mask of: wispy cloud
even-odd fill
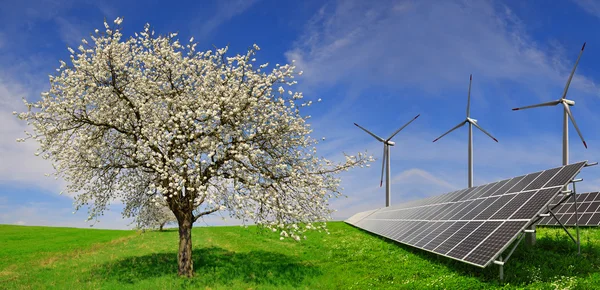
[[[344,82],[418,89],[426,92],[435,93],[446,89],[464,86],[466,76],[472,73],[480,80],[501,80],[542,87],[549,84],[553,87],[560,83],[564,83],[574,60],[562,61],[561,55],[549,54],[543,45],[536,43],[527,34],[523,23],[508,7],[488,1],[444,1],[431,5],[430,1],[380,1],[376,6],[363,1],[338,1],[334,7],[324,6],[306,26],[304,35],[297,40],[295,47],[286,53],[288,60],[295,59],[298,67],[306,72],[302,82],[315,86]],[[573,82],[574,87],[599,95],[599,90],[593,81],[577,73]],[[578,47],[569,47],[569,52],[577,49]]]
[[[405,184],[412,181],[417,180],[423,184],[428,184],[434,186],[439,187],[444,190],[450,191],[451,190],[456,190],[457,188],[455,185],[451,184],[444,180],[439,179],[430,173],[424,170],[416,168],[411,169],[407,170],[396,176],[391,180],[391,184]]]
[[[575,60],[576,53],[582,43],[562,43],[552,39],[542,44],[528,35],[526,24],[508,7],[492,1],[444,1],[431,5],[430,1],[410,1],[380,1],[376,6],[359,1],[339,1],[323,6],[305,27],[304,33],[286,54],[289,62],[293,59],[304,74],[300,81],[303,90],[319,93],[328,88],[342,89],[336,94],[336,104],[329,104],[330,109],[313,120],[315,136],[326,136],[328,140],[319,147],[321,155],[334,156],[338,151],[353,152],[367,150],[376,157],[381,158],[381,144],[351,125],[354,120],[378,133],[383,128],[392,132],[416,111],[424,109],[444,111],[437,99],[451,91],[464,92],[464,101],[460,101],[461,112],[455,112],[456,119],[446,120],[452,123],[439,128],[434,123],[443,116],[424,115],[394,139],[398,143],[392,150],[392,201],[396,202],[438,194],[465,187],[467,182],[467,131],[464,127],[436,143],[430,142],[463,118],[469,74],[473,73],[475,80],[473,94],[476,108],[502,106],[503,110],[494,109],[496,123],[481,110],[476,110],[473,117],[481,118],[481,125],[497,137],[501,143],[495,143],[479,132],[475,131],[475,185],[483,184],[560,165],[561,139],[558,131],[529,134],[521,133],[536,129],[540,121],[528,122],[540,110],[515,116],[509,109],[517,104],[526,105],[537,100],[522,100],[518,97],[526,95],[548,101],[561,92]],[[377,206],[384,205],[384,189],[376,187],[381,173],[380,159],[368,169],[357,169],[342,175],[348,201],[335,201],[331,204],[345,214],[349,208],[366,210],[362,203]],[[600,96],[597,82],[585,75],[585,67],[580,65],[571,85],[570,95],[576,95],[577,102],[593,102],[581,96]],[[571,161],[595,158],[600,152],[592,148],[581,152],[583,146],[572,138]],[[393,100],[381,93],[382,89],[421,96],[418,100],[407,97],[397,97]],[[579,106],[576,118],[595,118],[586,108]],[[388,117],[380,115],[388,102],[398,108]],[[597,144],[600,140],[594,137],[595,128],[586,127],[583,132]],[[548,108],[545,113],[552,116],[558,125],[558,111],[550,113]],[[594,169],[590,168],[581,175],[593,176]],[[493,92],[479,89],[492,86]],[[515,89],[524,91],[515,95]]]
[[[64,17],[57,17],[55,20],[58,27],[59,35],[62,40],[69,46],[74,48],[81,44],[82,38],[88,37],[92,30],[87,23],[77,20],[71,19]]]
[[[93,228],[106,229],[131,229],[128,224],[132,221],[128,219],[124,220],[119,212],[115,210],[106,211],[98,223],[86,222],[86,211],[81,211],[73,214],[73,209],[67,205],[62,207],[47,203],[39,202],[34,202],[21,205],[16,205],[7,210],[3,210],[0,214],[0,224],[34,225],[41,226],[52,226],[69,227],[88,228],[93,224]]]
[[[91,0],[93,1],[88,1],[90,2],[98,8],[103,16],[107,18],[107,21],[111,21],[118,17],[117,13],[117,9],[111,5],[106,1],[95,1]]]
[[[592,15],[600,18],[600,1],[596,0],[573,0],[576,4],[586,11]]]
[[[230,1],[218,1],[217,4],[216,10],[208,20],[203,19],[195,21],[191,25],[197,39],[206,38],[210,36],[217,28],[234,17],[241,14],[261,0],[232,0]]]
[[[24,130],[32,131],[25,123],[12,114],[12,110],[20,112],[25,109],[21,100],[24,96],[30,101],[32,90],[23,86],[18,82],[8,77],[4,73],[0,72],[0,125],[0,137],[0,161],[0,183],[8,183],[17,184],[23,186],[36,186],[45,190],[57,193],[63,188],[65,182],[48,177],[43,174],[54,172],[50,162],[34,155],[38,147],[37,143],[33,142],[17,143],[15,139],[25,137]]]

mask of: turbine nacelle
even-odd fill
[[[570,100],[566,99],[562,99],[562,102],[570,106],[574,106],[575,105],[575,101]]]
[[[473,124],[477,124],[477,120],[475,119],[474,119],[467,117],[466,121],[471,123]]]
[[[391,141],[388,141],[384,142],[384,143],[390,146],[394,146],[395,144],[395,142]]]

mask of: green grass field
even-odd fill
[[[583,229],[582,234],[582,256],[576,255],[576,247],[562,230],[553,228],[538,228],[538,243],[533,249],[520,245],[505,267],[505,282],[498,281],[498,269],[495,265],[482,269],[389,241],[340,222],[328,223],[331,234],[309,233],[308,239],[299,243],[292,240],[280,241],[274,233],[265,233],[256,228],[226,227],[195,228],[193,232],[195,277],[191,279],[178,279],[176,262],[178,235],[176,230],[170,229],[165,232],[148,232],[16,226],[0,225],[0,289],[216,289],[488,289],[494,288],[561,289],[598,289],[600,285],[600,229]]]

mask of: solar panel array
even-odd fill
[[[357,227],[392,240],[461,261],[481,267],[485,267],[497,257],[532,221],[560,191],[566,185],[576,176],[586,163],[586,161],[470,188],[428,198],[356,214],[345,221]]]
[[[589,192],[591,193],[576,194],[578,218],[578,224],[581,226],[596,226],[600,225],[600,192]],[[575,212],[575,205],[573,201],[573,197],[569,197],[568,199],[553,210],[556,216],[563,225],[574,226],[576,217]],[[559,225],[558,221],[551,216],[541,219],[536,225]],[[551,209],[555,204],[558,204],[563,197],[561,194],[550,204]]]

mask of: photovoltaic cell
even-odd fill
[[[359,213],[349,218],[346,222],[360,228],[396,241],[478,266],[485,267],[495,259],[523,230],[537,219],[537,214],[545,212],[549,204],[555,201],[561,190],[584,166],[585,162],[573,164],[483,185],[477,187],[455,191],[447,194],[409,202],[365,212]],[[587,201],[589,196],[580,196],[579,209],[587,211],[600,207],[600,200]],[[590,212],[584,212],[579,219],[591,223],[600,223],[600,215],[596,216]],[[567,222],[574,220],[573,213],[560,214],[560,220]],[[555,208],[555,212],[562,210],[568,211],[569,207],[560,205]],[[551,219],[545,218],[539,221],[551,223]],[[564,179],[564,183],[556,183]],[[552,187],[547,184],[557,184]]]
[[[475,191],[476,191],[480,189],[480,187],[470,187],[472,188],[468,188],[465,192],[465,194],[463,198],[466,200],[471,199],[471,197]]]
[[[455,222],[439,235],[427,243],[424,247],[424,249],[432,250],[436,248],[443,242],[453,234],[461,228],[467,224],[467,222],[462,221],[460,222]]]
[[[544,186],[547,187],[551,187],[559,185],[563,185],[567,183],[572,179],[571,176],[573,176],[580,170],[575,167],[570,167],[568,166],[564,168],[554,177]]]
[[[495,191],[496,185],[498,185],[500,183],[505,182],[503,181],[499,182],[498,182],[490,184],[480,196],[481,197],[486,197],[491,196],[494,191]]]
[[[512,195],[503,195],[501,196],[487,208],[476,216],[474,219],[479,220],[485,220],[490,219],[493,214],[497,212],[500,208],[504,207],[510,200],[516,196],[515,194],[510,194]]]
[[[551,169],[543,172],[531,183],[524,189],[524,191],[528,190],[537,189],[541,188],[563,168],[560,167],[558,168]]]
[[[428,225],[415,235],[411,237],[408,237],[406,241],[407,244],[414,244],[412,243],[418,241],[430,232],[442,224],[441,222],[435,223],[437,222],[428,222]]]
[[[578,209],[577,211],[579,216],[578,225],[581,226],[598,226],[596,219],[600,219],[600,195],[597,191],[588,193],[576,194]],[[561,204],[553,211],[565,226],[575,226],[575,205],[571,196]],[[536,225],[553,226],[561,226],[552,216],[542,219]],[[561,194],[554,199],[551,203],[551,207],[561,201],[565,197]]]
[[[468,190],[464,190],[455,195],[455,197],[451,200],[454,201],[458,201],[463,200],[463,196],[464,198],[469,192]]]
[[[441,224],[434,230],[420,240],[419,241],[415,241],[415,245],[422,248],[426,244],[446,230],[448,230],[446,229],[455,223],[453,222],[441,222]]]
[[[565,214],[560,217],[560,221],[562,224],[566,224],[571,217],[575,215],[570,213],[569,214]]]
[[[575,224],[576,220],[576,218],[579,216],[575,214],[572,214],[568,221],[567,220],[566,224]]]
[[[455,232],[446,240],[435,249],[435,252],[442,254],[446,254],[448,252],[457,245],[465,238],[470,234],[483,223],[478,221],[472,221],[474,222],[469,222],[457,231]]]
[[[479,186],[471,188],[472,189],[469,193],[469,194],[465,196],[465,200],[468,200],[477,198],[483,188],[483,186]]]
[[[486,192],[486,196],[491,196],[496,195],[495,193],[503,186],[509,182],[511,180],[505,180],[498,182]],[[501,192],[500,194],[502,194]]]
[[[536,172],[538,173],[533,173],[526,176],[520,181],[512,188],[508,191],[508,193],[519,192],[521,191],[537,178],[541,173],[542,172]]]
[[[482,225],[474,231],[465,239],[460,243],[452,250],[447,254],[450,256],[461,260],[465,256],[485,239],[489,236],[490,233],[499,227],[502,222],[496,221],[488,221],[483,223]]]
[[[516,236],[527,223],[526,221],[506,221],[499,227],[469,254],[463,260],[477,264],[483,264],[488,261],[489,261],[504,247],[508,246],[509,242],[515,238]]]
[[[582,223],[587,225],[590,219],[593,215],[594,214],[589,213],[585,213],[581,215],[580,222],[582,222]]]
[[[426,221],[422,221],[424,222],[418,222],[418,226],[412,229],[410,233],[397,238],[399,240],[405,243],[409,240],[421,233],[423,230],[430,226],[431,223]]]
[[[444,222],[430,222],[433,224],[428,227],[426,231],[423,232],[418,234],[417,236],[412,238],[412,239],[406,242],[411,245],[416,245],[428,236],[439,231],[443,230]]]
[[[587,193],[585,201],[587,202],[591,202],[595,200],[598,195],[598,192],[590,192],[592,193]]]
[[[531,197],[532,193],[530,192],[522,192],[517,194],[516,195],[510,202],[509,202],[491,217],[491,219],[507,219],[514,213]]]
[[[470,220],[477,216],[478,215],[495,201],[498,197],[492,197],[485,200],[486,202],[481,203],[475,207],[469,212],[464,216],[463,215],[462,219]]]
[[[538,213],[542,210],[544,206],[550,202],[555,195],[562,189],[560,188],[549,188],[540,190],[531,197],[531,201],[527,202],[510,217],[510,219],[531,219],[535,218]]]
[[[600,222],[600,215],[596,214],[594,215],[592,215],[592,216],[588,222],[589,225],[598,225]]]
[[[498,189],[496,193],[492,194],[495,195],[501,195],[507,193],[509,193],[510,188],[511,189],[518,183],[526,177],[527,176],[518,176],[520,177],[515,177],[506,182],[502,187]]]

